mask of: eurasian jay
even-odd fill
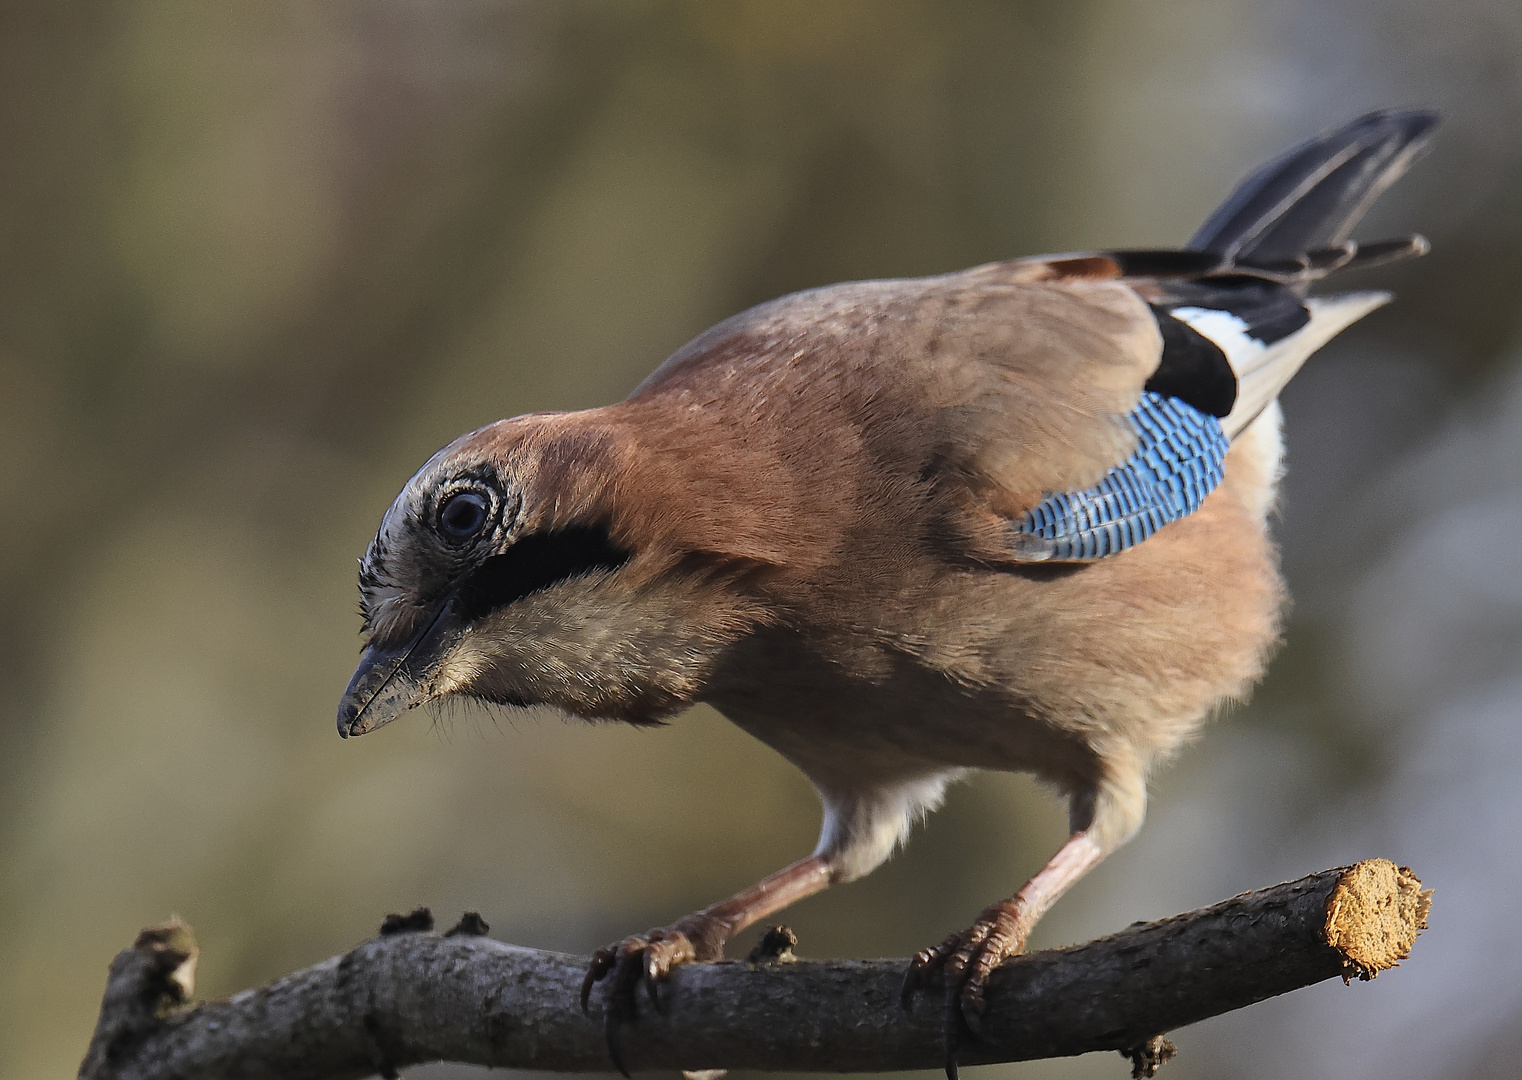
[[[1419,155],[1437,118],[1426,111],[1374,112],[1291,150],[1249,176],[1182,250],[1097,252],[1016,259],[931,278],[848,283],[796,293],[734,315],[679,350],[620,403],[592,410],[507,418],[460,437],[423,464],[385,514],[359,572],[366,647],[337,713],[340,734],[361,735],[424,703],[451,696],[649,726],[701,700],[783,755],[811,780],[825,808],[816,851],[724,901],[597,952],[582,993],[612,974],[606,1014],[611,1047],[642,979],[651,992],[676,964],[717,959],[730,936],[799,899],[872,871],[969,768],[1030,771],[1068,796],[1072,835],[1035,877],[911,963],[903,1000],[931,982],[946,987],[949,1069],[963,1022],[976,1029],[986,979],[1060,895],[1142,825],[1149,771],[1175,751],[1221,703],[1245,697],[1277,639],[1285,592],[1266,522],[1282,467],[1278,394],[1313,351],[1391,297],[1379,291],[1306,298],[1309,284],[1335,271],[1424,253],[1420,236],[1360,245],[1347,238],[1372,201]]]

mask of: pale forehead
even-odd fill
[[[433,454],[408,481],[383,517],[379,532],[384,535],[405,526],[427,503],[430,494],[440,486],[458,477],[471,474],[484,466],[502,464],[510,447],[503,438],[513,424],[513,420],[502,420],[464,434]]]
[[[470,472],[485,464],[499,462],[506,448],[502,444],[503,427],[511,422],[503,420],[464,434],[433,454],[418,470],[403,488],[402,496],[412,492],[422,493],[439,483]]]

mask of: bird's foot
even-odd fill
[[[661,1009],[657,986],[676,967],[685,963],[718,959],[722,956],[723,938],[718,935],[721,929],[714,921],[696,913],[671,925],[635,935],[595,952],[582,984],[580,1000],[583,1012],[590,1015],[590,997],[595,984],[611,976],[605,996],[604,1017],[605,1038],[611,1060],[621,1074],[629,1076],[618,1043],[619,1030],[624,1023],[634,1021],[636,1014],[636,995],[642,983],[654,1009]]]
[[[978,1034],[986,1007],[984,994],[987,978],[1002,961],[1022,951],[1029,930],[1022,917],[1022,907],[1016,900],[1006,900],[986,908],[966,931],[951,934],[939,945],[923,950],[912,959],[901,991],[901,1005],[910,1010],[917,990],[938,983],[945,989],[943,1031],[946,1072],[949,1080],[958,1078],[957,1048],[965,1033]]]

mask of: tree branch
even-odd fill
[[[81,1080],[265,1080],[342,1080],[436,1060],[541,1070],[608,1071],[609,1064],[595,995],[593,1020],[582,1016],[576,999],[588,958],[515,947],[487,939],[480,918],[470,915],[445,936],[433,934],[431,916],[389,917],[380,937],[349,952],[226,1000],[183,1007],[196,951],[187,926],[152,928],[112,962],[98,1027],[80,1072]],[[1410,871],[1379,859],[1323,872],[1081,945],[1029,954],[1009,961],[992,977],[982,1035],[959,1054],[966,1065],[1114,1050],[1132,1055],[1143,1071],[1161,1033],[1335,976],[1368,979],[1406,956],[1425,920],[1430,896]],[[620,1037],[630,1068],[870,1071],[933,1068],[941,1064],[940,1000],[922,995],[911,1014],[901,1011],[897,996],[907,960],[788,961],[782,959],[683,966],[662,988],[659,1013],[641,997],[637,1019]]]

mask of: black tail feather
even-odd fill
[[[1428,137],[1440,118],[1436,112],[1421,110],[1386,110],[1367,114],[1338,129],[1322,134],[1269,162],[1243,181],[1189,242],[1189,249],[1219,253],[1238,262],[1265,264],[1290,262],[1309,252],[1339,247],[1376,198],[1425,150]]]

